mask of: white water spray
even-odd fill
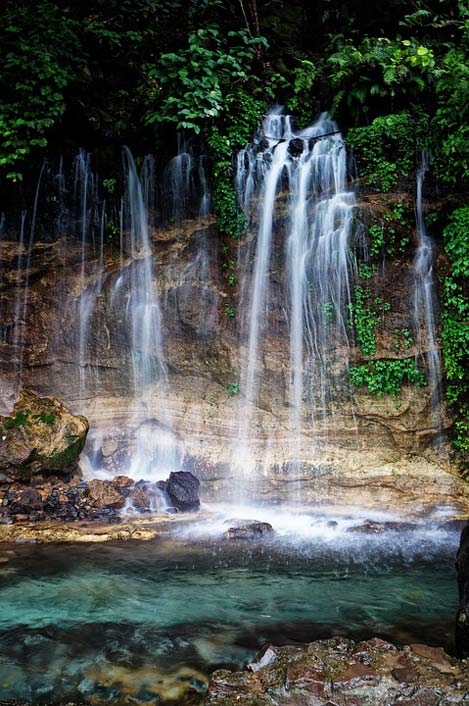
[[[354,264],[350,252],[355,196],[346,187],[346,150],[335,124],[324,113],[316,124],[298,133],[293,132],[291,118],[276,109],[265,118],[262,134],[253,145],[241,151],[238,158],[236,183],[241,206],[252,219],[250,204],[258,204],[258,231],[255,243],[254,265],[243,282],[243,300],[248,315],[244,321],[247,340],[247,354],[243,365],[241,390],[245,398],[245,406],[237,440],[237,456],[241,467],[250,468],[261,463],[260,454],[253,451],[252,440],[259,394],[263,383],[260,378],[263,344],[269,333],[271,297],[271,272],[274,265],[274,242],[285,231],[284,262],[279,266],[286,271],[286,285],[282,307],[286,313],[289,341],[288,397],[290,408],[290,466],[300,466],[305,418],[314,429],[318,417],[331,413],[335,378],[342,374],[348,358],[348,343],[345,311],[351,297],[350,274]],[[315,443],[315,439],[308,438],[308,444]],[[281,203],[286,196],[286,207]]]

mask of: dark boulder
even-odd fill
[[[300,138],[295,138],[289,141],[288,152],[294,157],[301,155],[304,150],[304,141]]]
[[[192,473],[183,471],[171,472],[169,477],[165,484],[164,490],[173,506],[180,511],[187,512],[198,511],[200,507],[200,502],[198,493],[200,482]]]
[[[459,595],[459,605],[456,618],[455,640],[457,653],[460,658],[469,658],[469,522],[462,530],[459,549],[457,554],[456,565]]]
[[[241,520],[228,523],[231,525],[223,534],[224,538],[230,540],[253,540],[270,535],[274,534],[274,530],[270,524],[266,522],[247,520]]]

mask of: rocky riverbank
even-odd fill
[[[469,703],[469,666],[467,661],[457,661],[446,654],[443,649],[416,644],[399,648],[378,638],[359,643],[340,637],[328,640],[322,640],[301,646],[274,647],[268,644],[245,670],[238,672],[219,670],[211,675],[205,706],[237,706],[242,703],[251,706],[368,706],[448,706]]]

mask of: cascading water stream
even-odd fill
[[[99,194],[98,181],[91,168],[91,156],[81,149],[75,161],[74,198],[78,206],[77,221],[81,243],[80,294],[78,302],[79,335],[78,350],[78,360],[80,399],[85,400],[91,392],[90,384],[95,382],[94,377],[88,381],[88,374],[94,362],[96,372],[99,361],[94,361],[89,345],[90,321],[102,289],[103,277],[104,221],[105,223],[104,203],[100,215],[98,206],[99,202]],[[96,252],[97,245],[99,249],[98,260],[91,268],[88,261],[91,250]],[[96,232],[99,233],[99,240],[96,244]]]
[[[153,191],[154,185],[147,180],[153,179],[154,171],[146,161],[142,170],[142,181],[139,176],[131,152],[125,149],[125,160],[127,189],[124,199],[124,221],[125,237],[129,238],[129,249],[132,261],[123,268],[118,279],[119,288],[126,298],[126,316],[128,323],[132,350],[133,406],[131,425],[135,434],[135,451],[132,457],[129,475],[137,479],[161,480],[167,476],[169,471],[177,469],[180,464],[179,452],[175,435],[171,432],[169,414],[158,410],[159,427],[147,423],[151,406],[151,396],[157,387],[164,393],[168,385],[167,372],[163,349],[161,313],[159,298],[153,270],[153,259],[148,224],[148,210],[149,196]]]
[[[289,434],[288,467],[299,469],[304,433],[304,419],[308,420],[309,429],[314,431],[320,418],[331,413],[335,382],[343,375],[347,362],[349,348],[346,323],[346,310],[351,297],[350,279],[354,264],[350,251],[355,196],[346,187],[346,151],[336,125],[324,113],[316,124],[296,134],[293,130],[290,117],[275,109],[265,119],[262,132],[253,144],[239,153],[236,181],[240,204],[252,221],[256,219],[251,204],[257,204],[259,222],[252,270],[246,276],[243,284],[244,328],[247,340],[245,361],[242,367],[241,388],[245,403],[236,443],[240,468],[251,468],[261,465],[262,451],[253,449],[253,437],[256,433],[256,407],[263,382],[260,375],[260,359],[270,325],[270,309],[274,303],[270,291],[271,272],[277,247],[283,249],[283,263],[286,279],[281,306],[286,313],[289,342],[288,396],[289,408]],[[308,445],[318,443],[310,434]],[[279,237],[283,232],[286,240],[279,245]],[[285,196],[287,206],[281,206]],[[287,212],[283,219],[282,208]]]
[[[423,153],[420,166],[417,172],[416,214],[416,230],[418,238],[418,244],[414,260],[414,282],[413,319],[417,340],[418,355],[425,357],[428,373],[428,381],[430,386],[433,411],[437,424],[441,427],[441,356],[436,337],[436,327],[437,317],[435,307],[436,298],[435,283],[433,271],[434,259],[434,248],[432,240],[427,232],[425,223],[423,199],[423,188],[425,177],[429,167],[427,154]]]

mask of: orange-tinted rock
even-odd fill
[[[116,487],[130,487],[134,485],[134,481],[130,478],[124,475],[117,475],[119,476],[115,476],[112,480],[112,485]]]
[[[142,511],[149,510],[151,506],[151,501],[149,496],[143,489],[139,488],[134,488],[130,493],[129,497],[135,509]]]
[[[110,482],[93,478],[88,484],[88,497],[91,504],[97,509],[106,508],[110,508],[119,509],[124,507],[126,500],[124,496],[116,490]]]

